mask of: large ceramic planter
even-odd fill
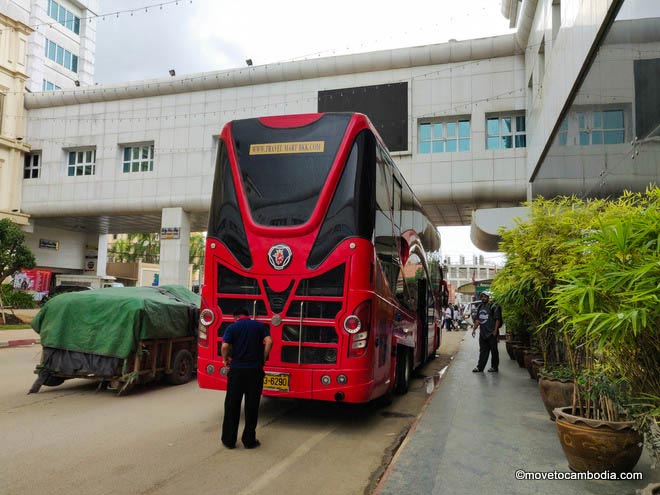
[[[540,359],[533,359],[532,362],[531,372],[533,379],[538,380],[539,378],[538,374],[540,369],[544,367],[545,364],[542,358]]]
[[[560,380],[539,376],[539,387],[541,398],[551,420],[555,422],[555,417],[553,413],[554,409],[572,405],[573,401],[574,385],[573,381]]]
[[[660,495],[660,483],[654,483],[647,485],[645,488],[637,490],[636,493],[639,495]]]
[[[505,344],[507,353],[509,356],[511,360],[515,360],[514,347],[514,346],[519,345],[522,343],[519,341],[507,340]]]
[[[587,419],[582,417],[570,414],[572,407],[555,408],[556,423],[560,442],[571,469],[578,472],[602,472],[606,471],[619,473],[631,471],[638,461],[642,452],[642,439],[637,431],[633,430],[634,422],[613,422]]]
[[[531,350],[524,352],[524,362],[526,369],[527,369],[531,379],[536,379],[532,372],[532,361],[535,359],[542,358],[542,354]]]
[[[520,368],[525,368],[524,353],[529,350],[529,348],[525,346],[521,345],[517,346],[514,346],[514,353],[517,361]]]

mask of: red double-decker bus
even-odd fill
[[[406,393],[412,370],[433,356],[442,336],[439,325],[442,279],[439,264],[428,264],[429,254],[439,251],[440,236],[393,162],[379,135],[365,115],[353,113],[328,113],[244,119],[227,123],[220,136],[206,247],[198,359],[199,387],[225,390],[227,369],[223,368],[220,351],[224,329],[233,322],[233,311],[246,307],[256,320],[267,323],[274,342],[269,361],[265,364],[264,395],[331,401],[366,402],[392,392]]]

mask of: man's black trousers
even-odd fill
[[[480,335],[479,340],[479,358],[477,366],[479,370],[485,369],[488,359],[490,353],[491,355],[491,367],[497,370],[499,366],[498,337],[494,335],[485,338]]]
[[[245,395],[245,424],[242,435],[242,442],[244,446],[253,446],[256,441],[256,430],[260,400],[263,388],[264,373],[262,368],[249,368],[245,369],[230,369],[228,377],[228,383],[225,401],[225,413],[222,428],[222,442],[228,446],[234,446],[237,440],[242,400]]]

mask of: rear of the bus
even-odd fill
[[[365,402],[374,395],[374,342],[376,337],[372,331],[374,267],[374,249],[371,241],[374,225],[374,154],[373,137],[364,116],[349,114],[313,114],[234,121],[223,129],[216,168],[205,260],[205,278],[200,330],[198,381],[203,388],[225,389],[227,369],[222,367],[220,350],[223,332],[232,323],[234,310],[245,308],[258,320],[268,325],[274,343],[266,369],[264,395],[270,395],[336,401]]]

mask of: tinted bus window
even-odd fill
[[[319,233],[308,259],[308,268],[314,268],[319,265],[342,240],[351,237],[359,237],[371,240],[374,228],[375,147],[375,139],[371,132],[362,131],[356,139],[348,158]]]
[[[232,133],[243,186],[253,220],[260,225],[276,227],[289,227],[305,223],[309,220],[332,165],[351,116],[347,114],[326,114],[315,122],[301,127],[287,128],[271,128],[263,124],[257,119],[238,120],[232,123]]]
[[[208,236],[220,240],[236,258],[243,267],[250,268],[252,264],[251,255],[248,246],[242,218],[239,209],[226,147],[220,140],[213,189],[209,219]]]

